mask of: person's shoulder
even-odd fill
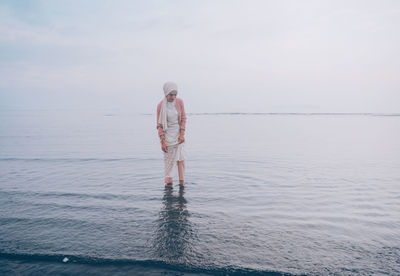
[[[160,108],[162,104],[163,100],[162,100],[158,103],[157,108]]]
[[[183,100],[180,98],[176,98],[176,102],[179,104],[183,104]]]

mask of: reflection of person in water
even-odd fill
[[[170,261],[177,261],[183,258],[185,258],[191,249],[193,238],[193,230],[189,218],[190,215],[186,206],[187,202],[184,196],[184,188],[181,187],[178,195],[174,195],[171,189],[166,189],[163,199],[163,207],[159,213],[158,225],[154,241],[154,249],[156,250],[156,254],[163,259]]]

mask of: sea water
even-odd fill
[[[0,115],[0,274],[85,274],[142,275],[255,274],[266,275],[299,274],[319,275],[400,274],[400,115],[393,114],[188,114],[186,136],[186,180],[184,189],[179,189],[176,178],[173,190],[163,189],[163,157],[156,129],[155,114],[138,114],[131,112],[96,110],[1,110]]]

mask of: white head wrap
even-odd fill
[[[163,88],[165,96],[166,96],[173,91],[178,91],[178,89],[177,85],[173,82],[166,82],[163,86]]]
[[[171,82],[166,82],[163,87],[164,92],[165,96],[162,103],[160,113],[159,119],[159,123],[163,126],[164,131],[168,128],[167,125],[167,101],[166,96],[173,91],[178,91],[177,85],[175,83]]]

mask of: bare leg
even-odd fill
[[[165,187],[172,187],[172,182],[173,182],[172,178],[168,177],[166,177],[165,180]]]
[[[178,167],[179,181],[179,185],[183,186],[184,184],[184,180],[185,166],[184,161],[178,161],[177,163]]]

